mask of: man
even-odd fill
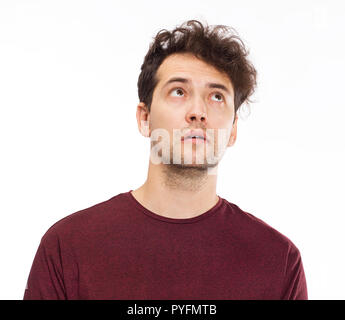
[[[247,59],[247,53],[241,40],[224,26],[206,27],[196,20],[192,20],[170,32],[163,29],[157,34],[144,60],[138,82],[139,100],[136,116],[140,132],[151,139],[151,151],[147,179],[140,188],[119,194],[108,200],[72,214],[54,224],[42,238],[30,272],[24,299],[307,299],[307,287],[301,257],[298,249],[289,239],[256,217],[216,194],[217,168],[225,149],[235,143],[237,131],[237,110],[243,102],[248,101],[256,84],[256,70]]]

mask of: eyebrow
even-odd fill
[[[215,83],[211,82],[212,83],[206,83],[206,87],[211,88],[215,88],[220,89],[224,91],[230,95],[231,95],[231,93],[229,89],[225,86],[224,85],[219,83]],[[170,79],[164,84],[163,88],[167,86],[168,84],[176,82],[187,83],[191,82],[188,79],[180,77],[174,77]]]

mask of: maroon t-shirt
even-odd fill
[[[220,197],[218,203],[208,211],[196,217],[184,219],[178,219],[163,217],[148,210],[135,199],[130,192],[121,193],[108,200],[72,214],[55,223],[43,236],[34,259],[23,299],[155,299],[159,300],[184,299],[307,299],[307,290],[305,276],[299,251],[289,239],[259,219],[241,209],[236,205]]]

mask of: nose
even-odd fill
[[[205,125],[207,124],[206,106],[202,99],[193,99],[193,101],[191,101],[191,105],[188,110],[186,114],[186,121],[191,124],[193,124],[193,122],[199,123]]]

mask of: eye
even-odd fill
[[[172,94],[173,92],[177,92],[175,93],[177,94],[172,96],[182,96],[184,93],[183,89],[179,88],[176,88],[172,90],[171,93]]]
[[[217,93],[213,93],[212,96],[216,98],[215,100],[213,99],[211,100],[218,102],[223,102],[224,100],[223,95],[219,93],[215,92]]]

